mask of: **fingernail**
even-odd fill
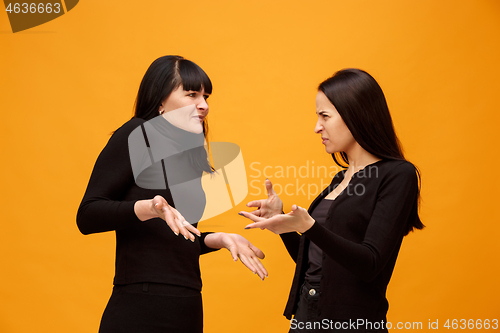
[[[185,239],[186,241],[187,239],[187,237],[183,235],[183,236]]]
[[[194,244],[195,240],[194,237],[192,240],[190,237],[190,239]]]
[[[266,180],[269,180],[267,177]]]
[[[238,212],[239,215],[244,216],[241,212]]]
[[[250,227],[246,227],[243,229],[250,229]]]
[[[176,236],[180,235],[178,233],[178,232],[173,231]]]

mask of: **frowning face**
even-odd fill
[[[202,87],[201,91],[185,91],[181,85],[171,93],[162,104],[159,110],[163,117],[169,121],[173,125],[187,131],[199,134],[203,132],[203,122],[209,111],[209,107],[206,100],[209,96]]]
[[[319,91],[316,97],[316,104],[318,120],[315,128],[315,132],[321,134],[322,143],[325,145],[326,152],[330,154],[338,152],[349,152],[356,144],[356,142],[350,131],[335,107],[329,100],[325,94],[321,91]]]

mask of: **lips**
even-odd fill
[[[322,143],[324,144],[329,140],[327,138],[323,138],[322,136],[321,140],[322,138]]]
[[[202,115],[199,115],[192,117],[193,118],[200,121],[201,123],[204,119],[206,117]]]

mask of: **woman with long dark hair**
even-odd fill
[[[296,264],[296,270],[284,315],[291,320],[290,332],[319,332],[327,330],[366,332],[378,331],[387,332],[386,315],[388,308],[386,289],[393,271],[403,237],[413,230],[424,228],[418,216],[420,177],[418,170],[404,158],[400,144],[395,132],[384,94],[375,79],[367,73],[358,69],[346,69],[340,71],[319,85],[316,101],[318,121],[314,132],[320,134],[327,153],[331,154],[335,162],[346,169],[336,174],[331,183],[310,205],[309,210],[293,205],[291,213],[283,214],[283,204],[272,188],[271,181],[265,180],[269,198],[251,202],[247,205],[258,209],[252,212],[239,213],[255,222],[245,228],[264,228],[280,235],[289,253]]]
[[[223,233],[201,233],[195,226],[202,216],[206,201],[201,182],[202,173],[214,173],[205,148],[205,139],[208,132],[207,116],[209,108],[206,100],[212,92],[212,84],[206,73],[194,63],[179,56],[165,56],[154,61],[148,69],[141,83],[137,97],[134,117],[115,131],[97,160],[77,215],[77,224],[83,234],[111,231],[116,232],[116,260],[113,292],[103,315],[99,332],[178,332],[201,333],[203,329],[199,256],[224,247],[229,250],[234,260],[238,259],[262,279],[268,274],[260,262],[264,254],[240,235]]]

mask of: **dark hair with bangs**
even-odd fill
[[[182,84],[184,90],[200,91],[204,89],[206,93],[212,94],[212,84],[207,74],[195,63],[180,56],[173,56],[169,55],[158,58],[152,63],[146,72],[141,82],[136,100],[134,117],[149,120],[159,115],[158,112],[160,106],[169,95]],[[204,121],[204,130],[207,124]]]
[[[159,108],[168,96],[182,84],[184,91],[200,91],[203,89],[207,94],[212,94],[212,84],[210,79],[206,73],[195,63],[180,56],[174,56],[170,55],[158,58],[150,65],[143,78],[140,85],[135,104],[135,118],[141,118],[147,121],[159,116]],[[214,169],[208,160],[207,154],[203,146],[186,151],[193,166],[198,170],[212,173]],[[203,122],[203,130],[205,138],[207,138],[208,132],[208,122],[206,117]],[[207,139],[208,148],[210,149],[209,144]]]
[[[376,80],[368,73],[359,69],[344,69],[337,72],[319,85],[318,90],[324,93],[335,107],[356,141],[362,148],[381,159],[405,160],[401,144],[396,134],[384,94]],[[347,167],[340,163],[340,157],[344,163],[350,164],[346,152],[332,153],[333,160],[341,167]],[[406,234],[414,228],[421,229],[425,226],[418,220],[407,228]],[[421,179],[419,169],[415,167],[418,180],[418,201],[420,201],[420,189]]]

